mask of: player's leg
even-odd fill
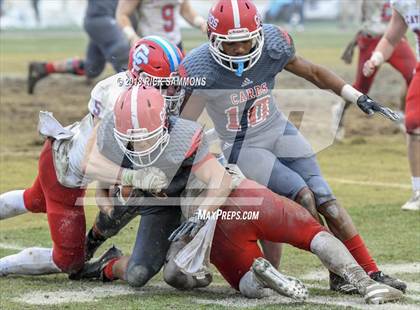
[[[401,281],[388,276],[379,271],[375,261],[370,254],[363,240],[359,234],[348,212],[338,202],[334,196],[330,187],[322,175],[315,156],[311,156],[313,157],[290,160],[287,161],[287,166],[300,174],[314,194],[318,211],[324,216],[329,228],[334,235],[342,241],[361,267],[370,275],[378,280],[398,289],[405,291],[406,285]],[[341,283],[332,276],[331,284],[333,290],[341,289],[339,284],[336,288],[336,284]],[[376,278],[380,274],[382,278]]]
[[[124,35],[113,18],[106,16],[100,17],[86,18],[84,22],[84,27],[89,36],[91,41],[95,43],[106,61],[110,62],[116,72],[120,72],[126,69],[130,47]],[[89,77],[97,77],[101,72],[95,71],[96,76],[92,73]],[[92,60],[96,60],[93,57]]]
[[[370,298],[369,302],[374,302],[378,299],[383,302],[401,298],[401,292],[384,285],[377,284],[369,278],[343,245],[331,235],[303,208],[290,200],[279,196],[252,181],[246,180],[231,193],[230,197],[234,202],[234,198],[257,197],[263,200],[260,206],[246,206],[232,204],[223,208],[227,211],[258,212],[258,218],[251,221],[229,220],[219,219],[214,236],[211,256],[212,262],[233,287],[244,290],[250,282],[248,271],[256,256],[261,254],[255,244],[256,239],[263,239],[275,242],[287,243],[299,248],[313,252],[331,270],[346,278],[357,287],[359,293]],[[270,287],[281,286],[285,283],[293,283],[274,275],[275,270],[266,267],[259,271],[257,266],[253,266],[253,271],[261,281]],[[234,261],[226,263],[225,259],[227,255]]]
[[[205,274],[198,278],[195,276],[186,274],[181,271],[174,261],[177,254],[184,248],[187,243],[185,240],[179,240],[175,242],[172,242],[170,247],[168,251],[164,267],[163,272],[164,281],[171,286],[180,290],[190,290],[194,288],[207,287],[212,281],[212,274],[209,272]]]
[[[408,136],[408,156],[412,178],[413,194],[412,198],[403,205],[401,209],[405,210],[420,211],[420,160],[419,156],[420,152],[420,64],[417,64],[416,69],[416,73],[409,87],[406,103],[406,113],[405,124]]]
[[[86,52],[85,69],[85,74],[88,81],[93,79],[99,76],[103,71],[105,67],[106,63],[105,57],[102,52],[98,45],[94,42],[94,41],[90,40],[89,41]]]
[[[158,210],[151,210],[152,213],[142,214],[133,251],[131,256],[125,256],[109,260],[103,264],[95,264],[95,270],[89,267],[90,263],[87,263],[85,269],[89,271],[88,277],[94,277],[106,280],[122,279],[128,281],[129,284],[135,287],[140,287],[145,285],[163,266],[170,245],[169,236],[179,225],[180,217],[180,211],[179,207],[171,206],[161,207]],[[82,274],[83,279],[86,276]]]
[[[122,205],[114,205],[112,214],[106,214],[100,210],[95,219],[95,221],[92,227],[89,231],[86,237],[86,255],[85,259],[88,260],[92,258],[96,250],[108,239],[114,236],[132,220],[140,214],[140,208],[136,206]]]
[[[28,70],[28,93],[33,94],[35,86],[38,81],[53,73],[70,74],[81,76],[85,75],[84,65],[85,67],[84,61],[78,58],[68,58],[70,59],[47,62],[30,62]]]
[[[300,192],[304,190],[307,186],[300,176],[295,173],[282,164],[271,152],[265,149],[252,147],[242,147],[240,151],[233,149],[230,154],[231,155],[236,158],[236,162],[238,166],[247,178],[254,180],[259,183],[268,187],[275,192],[290,198],[295,199]],[[268,241],[263,241],[262,246],[265,254],[270,263],[277,268],[280,264],[281,246]],[[316,209],[313,210],[314,215],[317,214]],[[258,165],[252,165],[256,162],[261,163]],[[237,152],[240,154],[233,154]],[[302,195],[298,197],[304,197]]]

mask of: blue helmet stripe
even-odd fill
[[[156,43],[163,49],[168,58],[169,59],[171,72],[172,72],[176,71],[181,61],[181,56],[177,48],[173,46],[173,44],[166,40],[160,37],[156,36],[148,36],[143,39],[147,39]]]

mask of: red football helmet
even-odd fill
[[[144,84],[148,86],[152,86],[159,89],[164,98],[168,108],[172,112],[177,111],[184,98],[185,92],[181,88],[179,84],[179,78],[176,72],[184,56],[177,46],[163,38],[156,36],[147,36],[135,42],[130,51],[129,56],[128,69],[135,83]]]
[[[227,69],[234,72],[239,76],[243,74],[241,73],[250,69],[257,62],[261,55],[264,42],[263,28],[261,19],[256,7],[251,0],[220,0],[211,8],[208,18],[208,35],[210,42],[210,51],[215,61]],[[222,42],[238,42],[252,40],[252,48],[249,54],[242,56],[230,56],[223,52]]]
[[[115,126],[114,131],[114,136],[120,148],[134,165],[138,167],[146,167],[152,165],[161,155],[169,142],[168,123],[164,98],[156,88],[141,85],[135,85],[121,95],[116,102],[114,109]]]

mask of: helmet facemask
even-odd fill
[[[225,68],[233,72],[238,76],[242,76],[242,73],[252,68],[258,61],[261,55],[264,42],[263,28],[259,26],[254,32],[249,32],[247,28],[229,30],[228,35],[224,35],[213,32],[210,35],[210,51],[215,61]],[[252,39],[252,48],[249,54],[242,56],[228,56],[223,50],[222,42],[236,42],[247,41]]]
[[[179,75],[173,71],[169,77],[162,77],[154,76],[143,71],[140,74],[139,81],[145,85],[153,87],[159,90],[160,93],[164,99],[166,108],[169,114],[174,115],[178,115],[180,107],[184,100],[185,94],[185,90],[181,88]]]
[[[168,144],[170,137],[167,126],[163,125],[150,132],[145,128],[131,129],[125,134],[120,132],[114,127],[114,137],[115,137],[119,147],[134,166],[141,168],[147,167],[155,163],[159,158]]]

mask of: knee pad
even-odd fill
[[[127,281],[131,286],[136,287],[142,287],[157,273],[142,265],[137,265],[131,264],[129,263],[126,274]]]
[[[249,271],[243,275],[239,283],[239,289],[242,295],[248,298],[260,298],[267,297],[269,294],[268,290],[264,289],[264,287],[256,278],[253,272],[254,271]]]

